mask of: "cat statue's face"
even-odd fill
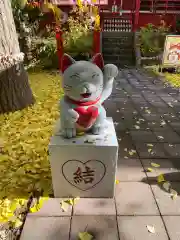
[[[66,53],[64,56],[64,63],[65,68],[63,71],[63,84],[62,84],[65,95],[69,97],[70,99],[81,102],[94,101],[100,97],[103,90],[103,74],[101,69],[102,63],[98,66],[97,62],[97,58],[95,58],[90,61],[76,61],[68,55]]]

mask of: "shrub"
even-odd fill
[[[36,46],[34,49],[32,39],[37,35],[39,28],[39,24],[41,20],[42,16],[42,15],[39,8],[38,7],[33,7],[30,5],[26,5],[22,8],[20,4],[21,1],[17,0],[11,0],[12,7],[14,20],[15,22],[16,28],[18,35],[20,47],[21,51],[25,54],[25,64],[28,64],[36,58]]]
[[[170,28],[165,26],[163,23],[161,26],[155,26],[151,24],[146,25],[146,26],[141,28],[140,33],[140,41],[141,47],[140,45],[142,55],[145,56],[152,56],[161,54],[163,52],[164,44],[166,36],[168,33]]]
[[[68,53],[69,54],[77,60],[84,59],[88,60],[90,56],[92,51],[93,41],[93,37],[91,29],[91,22],[89,17],[88,14],[81,12],[78,7],[74,6],[71,12],[66,24],[62,26],[63,30],[63,38],[64,52]],[[45,68],[58,68],[58,62],[56,42],[55,36],[55,32],[53,31],[49,31],[49,35],[39,40],[38,39],[39,44],[36,43],[38,51],[38,59],[40,60],[40,64]]]

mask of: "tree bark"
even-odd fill
[[[31,90],[28,81],[28,76],[25,70],[22,62],[15,62],[5,69],[3,69],[0,62],[0,113],[10,112],[22,109],[34,103],[35,101]],[[15,25],[12,13],[11,4],[11,0],[0,0],[0,57],[7,56],[14,56],[19,54],[20,52],[17,33],[16,32]]]

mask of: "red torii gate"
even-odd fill
[[[57,49],[58,58],[59,62],[59,69],[61,72],[62,68],[62,63],[61,65],[63,54],[64,54],[63,39],[63,32],[60,28],[56,26],[56,30],[55,28],[56,33]],[[95,54],[100,52],[100,35],[101,31],[98,31],[94,29],[93,32],[93,55],[95,55]]]
[[[63,31],[59,28],[61,27],[56,26],[55,28],[56,36],[57,48],[57,52],[59,63],[59,69],[61,72],[62,68],[62,58],[64,53],[63,40]],[[93,46],[92,55],[96,55],[95,54],[100,52],[101,51],[100,48],[100,39],[101,29],[98,30],[94,28],[93,31]]]

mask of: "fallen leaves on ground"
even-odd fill
[[[132,156],[137,153],[136,150],[132,149],[128,152],[130,156]]]
[[[169,192],[171,187],[171,183],[167,181],[165,181],[162,186],[163,186],[164,189],[168,192]]]
[[[50,198],[48,197],[41,197],[38,199],[39,198],[34,198],[30,208],[29,211],[32,213],[39,211],[42,207],[45,201],[46,201]]]
[[[0,115],[0,136],[4,143],[2,147],[2,151],[0,163],[0,199],[7,198],[12,204],[18,198],[28,199],[31,191],[35,190],[39,191],[43,188],[45,196],[52,192],[51,174],[48,156],[48,147],[49,141],[55,122],[59,115],[58,105],[58,101],[62,93],[60,86],[60,79],[59,75],[51,74],[44,72],[34,72],[29,74],[30,79],[30,83],[33,93],[36,98],[36,103],[32,106],[26,108],[22,110],[7,114]],[[0,216],[0,222],[8,219],[7,217],[11,215],[9,205],[5,207],[2,200],[0,203],[0,208],[5,214]]]
[[[155,232],[155,227],[151,225],[148,225],[146,226],[149,232],[154,234],[156,231]]]
[[[162,136],[158,136],[159,139],[162,140],[165,138]]]
[[[178,195],[177,191],[173,190],[175,189],[170,189],[170,195],[173,200],[175,200],[176,199]]]
[[[147,168],[147,169],[148,172],[152,172],[155,171],[151,168]]]
[[[93,236],[87,232],[81,232],[78,234],[79,240],[92,240],[93,238]]]
[[[165,181],[165,179],[163,174],[160,174],[157,178],[158,183],[166,182]]]
[[[160,165],[156,163],[153,163],[152,161],[151,166],[156,168],[160,167]]]
[[[80,197],[75,197],[77,198],[70,198],[66,200],[62,200],[60,203],[61,207],[64,211],[67,211],[68,210],[68,206],[74,206],[76,203],[77,205],[77,203],[80,199]]]
[[[171,86],[176,88],[180,88],[180,74],[178,73],[174,74],[170,73],[166,72],[168,73],[160,73],[155,69],[157,68],[153,66],[152,70],[154,74],[155,73],[157,75],[164,76],[165,78],[164,77],[165,81],[165,85],[167,85],[167,82],[169,85],[169,82]]]
[[[160,126],[162,126],[166,125],[166,123],[163,119],[162,121],[161,119]]]
[[[61,208],[64,212],[67,212],[70,206],[70,204],[63,200],[60,202]]]

